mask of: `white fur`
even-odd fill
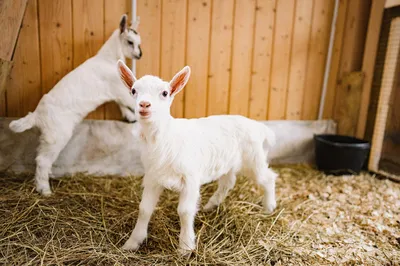
[[[135,108],[139,111],[138,120],[142,128],[142,136],[144,144],[141,158],[146,172],[143,181],[144,189],[137,223],[130,237],[122,248],[132,250],[136,250],[147,235],[147,227],[151,216],[161,193],[164,188],[176,190],[180,192],[178,211],[180,217],[181,227],[179,242],[179,250],[183,253],[195,249],[195,236],[193,224],[200,195],[200,186],[211,181],[218,180],[218,189],[205,206],[204,210],[209,210],[219,205],[233,187],[238,174],[243,174],[254,178],[256,182],[262,186],[265,193],[263,203],[266,212],[271,213],[276,208],[275,189],[275,181],[277,174],[268,168],[267,157],[268,149],[275,144],[275,134],[266,126],[258,122],[241,116],[231,115],[210,116],[205,118],[195,119],[174,119],[170,114],[170,106],[174,97],[185,85],[190,75],[190,68],[185,66],[169,83],[153,76],[145,76],[135,82],[133,87],[135,91],[133,97],[136,102]],[[135,80],[130,71],[123,63],[119,62],[120,73],[130,72],[129,76],[122,73],[121,77]],[[171,93],[166,97],[162,96],[164,91]]]
[[[124,117],[130,122],[134,122],[136,118],[133,110],[135,102],[121,81],[115,66],[118,60],[125,60],[125,57],[139,59],[141,55],[140,44],[140,36],[127,27],[127,15],[121,17],[120,28],[114,31],[110,37],[95,56],[87,60],[60,80],[51,91],[43,96],[34,112],[18,120],[11,122],[9,128],[15,132],[22,132],[33,127],[39,128],[41,132],[40,143],[37,150],[35,179],[37,191],[44,195],[50,195],[51,191],[49,181],[52,165],[71,137],[76,126],[89,113],[105,102],[113,101],[117,102]],[[133,45],[129,44],[128,40],[133,42]]]

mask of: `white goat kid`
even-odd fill
[[[141,59],[142,53],[140,46],[141,38],[134,28],[128,28],[127,16],[123,15],[120,22],[119,29],[115,30],[110,37],[95,56],[87,60],[60,80],[49,93],[44,95],[33,113],[10,123],[10,129],[16,132],[22,132],[33,127],[39,128],[41,132],[39,148],[37,149],[35,182],[37,191],[44,195],[51,195],[49,180],[52,165],[71,137],[76,126],[89,113],[105,102],[114,101],[118,103],[123,116],[130,122],[135,122],[134,101],[120,80],[118,72],[115,66],[118,60],[129,58]],[[135,28],[139,25],[137,21]]]
[[[143,182],[144,189],[139,209],[139,214],[135,228],[123,248],[127,250],[136,250],[147,235],[148,223],[158,201],[160,195],[164,188],[176,190],[180,192],[178,211],[181,227],[179,242],[179,250],[183,255],[195,248],[194,220],[200,195],[200,186],[211,181],[218,180],[218,188],[213,196],[209,200],[203,209],[208,210],[219,205],[234,186],[237,174],[241,173],[254,177],[255,181],[263,187],[264,193],[263,204],[266,212],[271,213],[276,208],[275,189],[275,181],[277,174],[268,168],[267,157],[268,149],[275,144],[275,134],[266,126],[258,122],[241,116],[227,115],[213,116],[197,119],[174,119],[170,114],[170,107],[175,96],[186,84],[190,75],[190,69],[187,65],[168,83],[157,77],[146,75],[137,81],[131,72],[121,60],[118,65],[122,80],[130,90],[136,103],[135,110],[139,111],[138,120],[141,126],[144,147],[141,156],[145,171]]]

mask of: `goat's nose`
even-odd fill
[[[141,106],[139,107],[145,108],[149,108],[151,106],[150,102],[145,101],[141,101],[139,105]]]

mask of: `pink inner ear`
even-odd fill
[[[183,86],[185,79],[187,73],[186,72],[182,72],[184,73],[179,74],[173,81],[171,85],[171,94],[172,94],[178,89]]]
[[[133,84],[133,80],[130,73],[129,72],[123,65],[120,65],[120,75],[123,80],[129,88],[132,88]]]

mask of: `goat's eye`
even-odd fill
[[[167,97],[168,96],[168,92],[167,91],[163,91],[162,94],[163,97]]]
[[[133,42],[128,40],[129,41],[127,41],[129,45],[133,45]]]
[[[133,87],[131,91],[131,92],[133,96],[136,92],[135,87],[134,89]]]

